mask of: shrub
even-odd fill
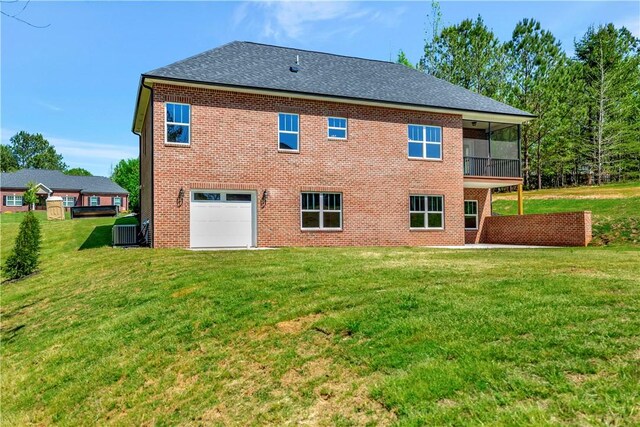
[[[16,279],[27,276],[35,271],[37,267],[41,241],[41,232],[39,222],[32,211],[28,211],[21,223],[14,247],[5,264],[5,275],[10,279]]]

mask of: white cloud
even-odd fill
[[[62,108],[59,107],[55,105],[39,100],[38,101],[37,99],[36,104],[44,108],[54,112],[58,112],[63,111]]]
[[[334,37],[338,34],[354,34],[363,29],[365,25],[374,23],[387,26],[393,26],[398,25],[400,16],[405,12],[405,7],[396,7],[388,13],[382,13],[368,7],[362,7],[362,3],[357,3],[342,1],[321,1],[311,2],[289,1],[269,1],[257,3],[243,3],[235,9],[232,21],[235,26],[243,25],[257,26],[263,37],[276,40],[289,39],[327,38]]]

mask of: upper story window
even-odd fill
[[[21,195],[8,195],[6,196],[5,197],[5,206],[22,206],[23,204],[23,196]]]
[[[99,206],[100,202],[100,200],[98,196],[91,196],[89,199],[89,205],[92,206]]]
[[[115,196],[112,201],[114,206],[120,206],[122,205],[122,201],[121,197],[117,196]]]
[[[347,139],[347,118],[332,117],[328,117],[328,139]]]
[[[186,144],[190,144],[190,105],[186,104],[172,103],[166,103],[166,143]]]
[[[76,198],[72,196],[64,196],[62,197],[63,201],[63,206],[66,207],[71,207],[75,206],[75,204]]]
[[[441,127],[433,126],[413,125],[409,124],[408,127],[408,158],[415,158],[435,160],[442,160],[442,131]]]
[[[279,113],[278,134],[279,150],[292,151],[299,151],[299,114]]]
[[[410,198],[410,228],[439,229],[444,229],[444,211],[443,196],[419,195],[412,195]]]
[[[342,193],[326,193],[306,192],[301,194],[301,227],[304,229],[341,229],[342,225]]]

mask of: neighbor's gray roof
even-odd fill
[[[390,62],[357,58],[248,42],[236,41],[146,73],[142,77],[154,77],[241,87],[246,87],[393,103],[458,110],[531,117],[531,114],[424,73]],[[294,66],[297,54],[299,58],[299,69],[297,73],[290,71],[290,66]]]
[[[24,169],[10,173],[0,173],[0,188],[7,188],[26,189],[29,182],[33,182],[37,184],[43,184],[55,192],[57,190],[75,190],[84,193],[128,194],[127,191],[107,177],[95,176],[78,176],[68,175],[56,170],[30,169]]]

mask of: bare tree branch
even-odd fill
[[[29,22],[18,17],[27,7],[31,0],[27,0],[21,10],[14,14],[9,14],[1,10],[0,9],[0,14],[9,18],[15,19],[20,22],[35,28],[40,28],[40,29],[49,27],[52,24],[47,24],[42,26],[36,25]],[[20,0],[0,0],[0,3],[16,3]]]

